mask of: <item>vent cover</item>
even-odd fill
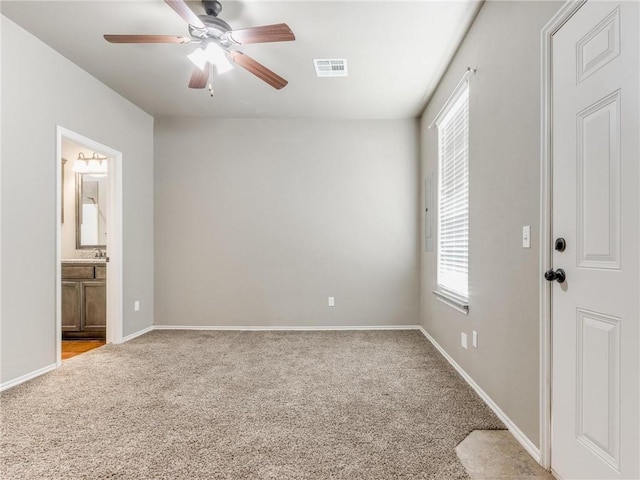
[[[313,59],[317,77],[346,77],[348,73],[347,70],[347,59]]]

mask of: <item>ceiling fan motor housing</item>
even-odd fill
[[[225,35],[226,33],[231,31],[232,29],[228,23],[221,19],[207,15],[199,15],[198,18],[204,23],[206,28],[204,29],[196,28],[189,24],[189,32],[191,36],[197,39],[203,40],[207,38],[214,38],[219,40],[224,44],[226,40]]]
[[[222,10],[222,6],[220,2],[216,0],[203,0],[202,3],[205,9],[206,14],[210,16],[217,17]]]

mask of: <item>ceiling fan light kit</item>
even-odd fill
[[[216,72],[219,74],[225,73],[233,69],[233,66],[230,62],[224,50],[218,45],[210,41],[205,48],[200,47],[187,56],[194,65],[201,70],[203,70],[210,64],[216,67]]]
[[[202,89],[206,87],[209,80],[210,65],[215,67],[218,74],[227,72],[233,68],[232,61],[278,90],[287,85],[287,81],[250,57],[232,48],[239,45],[288,41],[295,41],[295,35],[285,23],[234,30],[223,20],[217,17],[223,7],[218,0],[202,0],[207,15],[196,15],[187,5],[184,0],[164,0],[172,9],[188,23],[188,30],[192,38],[172,35],[104,35],[105,40],[112,43],[199,43],[200,47],[187,56],[195,66],[189,84],[190,88]],[[214,94],[209,83],[210,94]]]

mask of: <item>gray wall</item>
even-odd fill
[[[26,374],[55,363],[55,339],[56,125],[61,126],[123,152],[124,252],[124,335],[130,334],[153,324],[153,119],[148,115],[12,22],[2,15],[2,81],[2,113],[1,252],[1,382],[5,383]],[[134,313],[132,306],[135,299],[141,300],[141,310]]]
[[[484,5],[422,118],[421,129],[423,140],[422,173],[437,172],[437,131],[426,129],[459,80],[467,66],[478,67],[470,85],[470,271],[469,281],[470,313],[466,316],[437,300],[432,293],[436,286],[436,253],[422,253],[421,298],[421,324],[535,444],[539,445],[539,303],[540,130],[540,33],[543,26],[559,8],[560,2],[491,2]],[[460,332],[470,334],[475,328],[479,333],[479,349],[464,350],[460,345]],[[522,249],[521,235],[523,225],[531,225],[531,249]]]
[[[173,118],[156,120],[155,133],[155,280],[156,324],[194,326],[348,326],[417,324],[419,305],[418,199],[419,191],[419,157],[416,121],[228,120]],[[336,296],[336,307],[327,307],[327,296]]]

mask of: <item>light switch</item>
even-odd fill
[[[335,305],[335,297],[328,297],[328,306],[330,307],[334,307]]]
[[[468,348],[467,339],[467,334],[463,332],[461,332],[461,346],[466,349]]]
[[[527,226],[523,226],[522,231],[522,247],[525,248],[530,248],[531,244],[530,237],[530,227],[528,224]]]

